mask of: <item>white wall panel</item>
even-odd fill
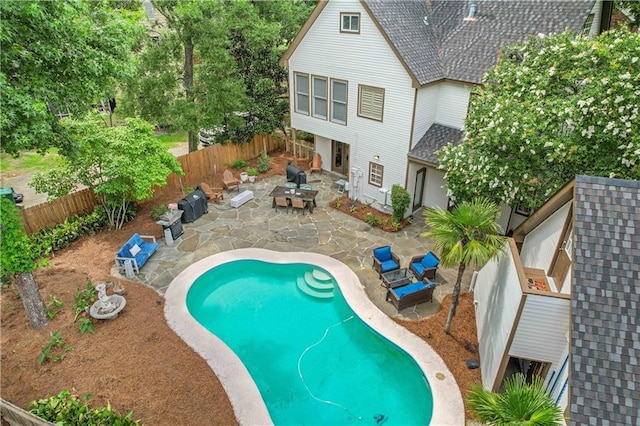
[[[567,348],[567,335],[570,319],[570,300],[561,298],[528,294],[526,299],[521,317],[516,328],[515,335],[509,352],[510,356],[541,361],[553,362],[560,358]]]
[[[437,109],[435,122],[446,126],[458,129],[462,129],[467,114],[470,95],[470,86],[452,82],[443,82],[439,84]]]
[[[520,255],[522,263],[525,267],[536,268],[541,269],[547,272],[550,266],[567,217],[571,203],[569,202],[559,209],[529,233],[525,238]]]
[[[425,186],[425,195],[423,199],[423,205],[427,207],[440,207],[444,209],[448,208],[448,200],[446,182],[444,178],[445,172],[441,170],[430,167],[427,167]]]
[[[509,249],[499,259],[490,261],[479,271],[474,291],[474,300],[476,304],[476,319],[482,380],[483,387],[491,389],[495,381],[502,358],[507,348],[507,344],[522,297],[522,292],[519,283],[513,255]]]
[[[434,84],[420,88],[417,92],[413,140],[412,148],[418,143],[420,139],[435,121],[436,117],[438,102],[439,84]]]

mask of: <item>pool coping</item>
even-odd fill
[[[438,354],[423,340],[392,320],[371,302],[357,276],[349,267],[337,260],[323,254],[296,252],[280,252],[257,248],[247,248],[228,251],[210,256],[192,264],[175,277],[165,292],[165,317],[170,327],[207,362],[219,379],[229,398],[238,422],[243,425],[261,425],[274,424],[255,383],[243,363],[225,343],[195,320],[188,311],[186,303],[187,292],[194,281],[207,270],[224,263],[237,260],[259,260],[271,263],[307,263],[314,264],[328,271],[336,280],[345,299],[353,311],[374,330],[407,352],[415,360],[430,384],[433,400],[432,425],[465,425],[464,407],[460,390],[454,377]]]

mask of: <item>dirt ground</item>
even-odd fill
[[[120,414],[133,410],[133,418],[147,425],[225,425],[237,423],[230,403],[219,381],[205,362],[170,329],[164,318],[164,299],[151,288],[125,280],[115,281],[126,289],[127,306],[116,320],[95,323],[95,334],[81,334],[74,322],[73,302],[76,294],[86,287],[86,282],[111,281],[109,274],[114,254],[133,232],[161,237],[161,229],[151,217],[151,208],[156,205],[180,199],[183,195],[177,193],[142,203],[135,219],[120,230],[110,230],[82,238],[52,257],[50,266],[38,269],[34,274],[46,305],[53,295],[63,303],[60,313],[43,330],[30,330],[21,301],[12,287],[0,294],[1,320],[0,329],[1,397],[24,408],[33,400],[57,394],[65,388],[80,396],[91,394],[90,405],[97,406],[109,404]],[[462,294],[450,337],[443,332],[450,298],[446,298],[438,314],[420,321],[397,321],[427,342],[443,357],[464,392],[471,383],[480,381],[479,370],[467,370],[465,360],[478,355],[467,350],[478,348],[471,294]],[[71,350],[62,361],[38,365],[36,361],[52,334],[58,331]],[[283,174],[289,157],[287,153],[273,153],[274,165],[267,175]],[[221,174],[211,177],[213,186],[221,183]],[[307,161],[298,161],[298,166],[306,171]]]

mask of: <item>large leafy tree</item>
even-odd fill
[[[47,312],[32,272],[36,267],[29,248],[28,236],[24,231],[22,222],[19,215],[18,207],[10,200],[4,197],[0,197],[0,275],[11,277],[17,286],[31,328],[41,328],[48,324]]]
[[[153,125],[138,119],[127,119],[125,126],[107,127],[98,114],[92,114],[81,120],[64,119],[63,124],[74,141],[74,149],[70,151],[63,151],[64,163],[62,167],[50,170],[45,173],[35,173],[30,184],[38,192],[47,193],[52,197],[59,197],[73,191],[80,185],[92,188],[105,208],[112,227],[120,228],[125,221],[128,209],[132,203],[153,197],[154,187],[164,185],[169,174],[173,172],[183,175],[182,170],[176,158],[159,144],[153,137]]]
[[[526,425],[553,426],[563,423],[562,410],[554,403],[546,389],[543,381],[536,376],[531,384],[527,383],[524,374],[517,374],[505,381],[504,392],[500,394],[483,389],[480,385],[473,386],[467,397],[469,406],[479,420],[485,424],[498,426],[515,425]]]
[[[300,1],[282,2],[256,2],[245,0],[230,1],[214,0],[206,2],[191,0],[153,0],[153,5],[166,21],[166,30],[159,29],[161,36],[157,41],[149,42],[140,58],[140,74],[128,83],[125,91],[124,108],[127,114],[140,116],[150,121],[189,132],[189,151],[197,150],[196,132],[201,128],[209,129],[218,128],[223,129],[219,139],[243,142],[256,134],[269,132],[283,127],[287,110],[286,91],[286,72],[278,63],[279,58],[312,9],[313,2]]]
[[[621,28],[592,39],[565,33],[544,37],[533,37],[523,44],[504,49],[496,66],[487,73],[484,85],[471,100],[469,115],[465,124],[466,132],[461,145],[445,147],[440,153],[440,161],[447,171],[446,178],[451,195],[458,201],[484,196],[494,201],[536,208],[576,174],[584,174],[634,179],[640,179],[640,126],[638,98],[640,94],[640,34]]]
[[[82,114],[99,100],[114,97],[116,82],[132,74],[135,68],[131,52],[144,28],[138,22],[136,13],[126,8],[117,7],[116,2],[102,1],[68,0],[52,1],[23,0],[0,2],[0,11],[2,22],[0,26],[0,62],[0,96],[2,103],[0,114],[1,150],[16,155],[22,150],[33,149],[43,151],[50,147],[64,144],[56,114],[62,111]]]
[[[151,122],[169,126],[176,130],[188,131],[189,151],[196,151],[198,146],[197,133],[199,128],[213,128],[221,125],[225,111],[239,111],[243,104],[244,95],[242,86],[237,78],[233,59],[226,49],[226,23],[223,6],[220,1],[172,0],[154,0],[153,5],[166,21],[166,27],[158,29],[161,35],[157,40],[149,39],[139,59],[139,74],[127,82],[124,92],[124,108],[126,114],[139,116]]]
[[[453,317],[455,316],[463,275],[467,266],[480,266],[501,253],[506,243],[506,238],[499,233],[500,227],[495,221],[500,210],[498,205],[483,199],[474,199],[474,200],[457,205],[451,212],[438,207],[426,209],[424,213],[425,222],[429,230],[420,235],[433,239],[435,250],[439,254],[442,267],[458,267],[458,272],[452,295],[451,305],[445,328],[445,332],[449,335]]]

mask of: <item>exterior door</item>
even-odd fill
[[[338,141],[332,140],[332,171],[345,176],[348,176],[349,170],[349,144],[343,143]]]
[[[422,206],[423,202],[423,197],[424,187],[426,175],[426,168],[422,168],[417,171],[415,181],[413,198],[413,202],[412,211],[414,211],[418,209]]]
[[[570,255],[572,247],[572,236],[571,233],[565,238],[558,251],[554,266],[550,275],[553,277],[558,292],[562,292],[562,287],[568,272],[571,266],[571,259]]]

